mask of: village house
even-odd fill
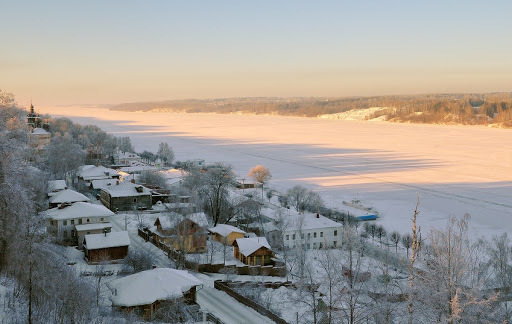
[[[144,186],[127,181],[124,181],[114,186],[108,186],[101,189],[100,194],[100,201],[109,209],[115,212],[120,211],[147,209],[150,209],[152,205],[152,200],[150,191]]]
[[[124,310],[128,312],[139,310],[145,319],[151,319],[156,312],[164,302],[183,302],[188,304],[195,303],[197,286],[202,285],[202,282],[186,271],[167,268],[157,268],[144,271],[108,282],[107,286],[110,290],[112,294],[111,298],[112,306],[120,310]]]
[[[48,181],[48,197],[51,197],[63,190],[67,189],[67,185],[65,180],[50,180],[52,181]]]
[[[48,231],[57,237],[56,238],[69,244],[77,244],[77,239],[78,239],[75,226],[77,225],[99,223],[108,223],[111,216],[115,214],[103,206],[84,202],[77,202],[72,204],[63,204],[56,208],[49,209],[45,212],[50,221],[50,225]]]
[[[78,173],[78,184],[79,188],[86,188],[90,187],[91,181],[95,180],[108,179],[120,179],[121,175],[115,170],[101,166],[87,165],[83,165],[80,169]]]
[[[85,235],[92,234],[102,234],[106,232],[111,232],[112,227],[111,223],[107,222],[108,223],[94,223],[78,225],[75,225],[75,234],[77,238],[77,241],[78,249],[82,250],[83,248],[83,241],[85,237]]]
[[[116,154],[115,159],[116,165],[121,166],[129,166],[133,164],[134,163],[138,163],[142,162],[142,158],[138,155],[136,153],[130,152],[118,152],[120,153]]]
[[[246,232],[236,227],[230,225],[224,224],[220,224],[212,228],[207,229],[211,233],[211,237],[217,241],[222,243],[226,245],[232,245],[235,240],[243,237]]]
[[[285,248],[292,249],[296,247],[311,249],[334,248],[340,246],[343,225],[327,218],[317,213],[292,213],[286,217],[285,222],[287,223],[283,226],[282,238]]]
[[[275,256],[272,250],[265,237],[253,237],[251,238],[240,238],[235,240],[233,244],[234,248],[234,257],[236,258],[245,264],[250,265],[259,265],[264,266],[273,264],[272,258]]]
[[[207,233],[206,230],[208,223],[205,213],[196,213],[185,216],[175,213],[170,213],[166,215],[158,217],[150,230],[153,236],[153,241],[158,245],[166,245],[171,246],[176,250],[183,251],[187,253],[201,253],[206,252]]]
[[[85,235],[83,242],[84,255],[88,263],[94,263],[106,261],[120,260],[125,258],[128,252],[128,248],[130,244],[130,240],[128,234],[125,230],[121,232],[105,232],[101,234],[89,234]]]
[[[92,180],[90,184],[89,189],[92,195],[97,197],[100,193],[102,188],[106,188],[110,186],[114,186],[119,184],[120,181],[117,179],[101,179],[97,180]]]
[[[52,208],[57,207],[62,204],[72,204],[78,202],[89,202],[90,200],[89,198],[82,194],[71,189],[66,189],[61,191],[54,194],[49,200],[49,208]]]

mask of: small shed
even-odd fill
[[[242,262],[248,265],[259,265],[263,266],[270,265],[274,262],[271,259],[275,256],[266,238],[264,237],[255,237],[253,238],[248,238],[236,239],[233,244],[234,248],[234,256]]]
[[[104,261],[108,261],[124,259],[126,257],[130,243],[128,232],[123,231],[121,232],[113,232],[101,234],[89,234],[84,236],[83,246],[86,260],[90,263],[94,263]]]

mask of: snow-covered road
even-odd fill
[[[213,279],[204,274],[194,274],[197,278],[203,282],[203,288],[199,289],[197,293],[197,303],[200,305],[201,309],[209,312],[227,324],[240,324],[238,323],[256,324],[275,323],[268,318],[258,313],[252,309],[240,303],[225,293],[213,288]],[[133,231],[133,227],[128,226],[130,241],[130,248],[143,249],[152,253],[155,259],[155,264],[159,267],[171,267],[172,261],[166,256],[164,252],[152,244],[139,237],[137,232]],[[124,231],[125,214],[119,214],[111,218],[112,227],[116,231]],[[128,218],[133,215],[127,214]]]
[[[205,286],[197,292],[197,303],[202,307],[200,308],[208,311],[227,324],[238,324],[242,323],[247,324],[256,324],[275,323],[268,318],[258,313],[254,310],[240,303],[228,295],[224,292],[211,287]]]

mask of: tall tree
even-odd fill
[[[220,223],[225,223],[231,216],[231,205],[229,199],[230,193],[230,189],[234,188],[235,184],[235,174],[232,169],[231,165],[224,164],[220,164],[210,168],[204,173],[200,173],[202,182],[199,192],[206,214],[212,218],[215,226]]]
[[[161,142],[159,145],[159,150],[158,148],[157,156],[161,159],[164,164],[164,165],[168,166],[172,164],[172,160],[173,161],[175,156],[173,151],[172,149],[167,142]]]

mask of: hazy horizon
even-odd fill
[[[73,105],[95,104],[110,105],[128,102],[168,100],[190,98],[269,97],[343,97],[439,93],[512,92],[512,63],[507,54],[512,50],[512,42],[510,38],[512,3],[497,1],[486,2],[466,1],[415,3],[404,1],[385,3],[371,1],[357,2],[324,1],[320,2],[293,1],[246,3],[223,1],[203,3],[193,2],[159,1],[144,3],[132,1],[90,2],[86,3],[61,1],[18,1],[4,4],[0,32],[5,46],[0,55],[0,90],[14,93],[21,104],[27,106],[32,98],[36,105]]]

